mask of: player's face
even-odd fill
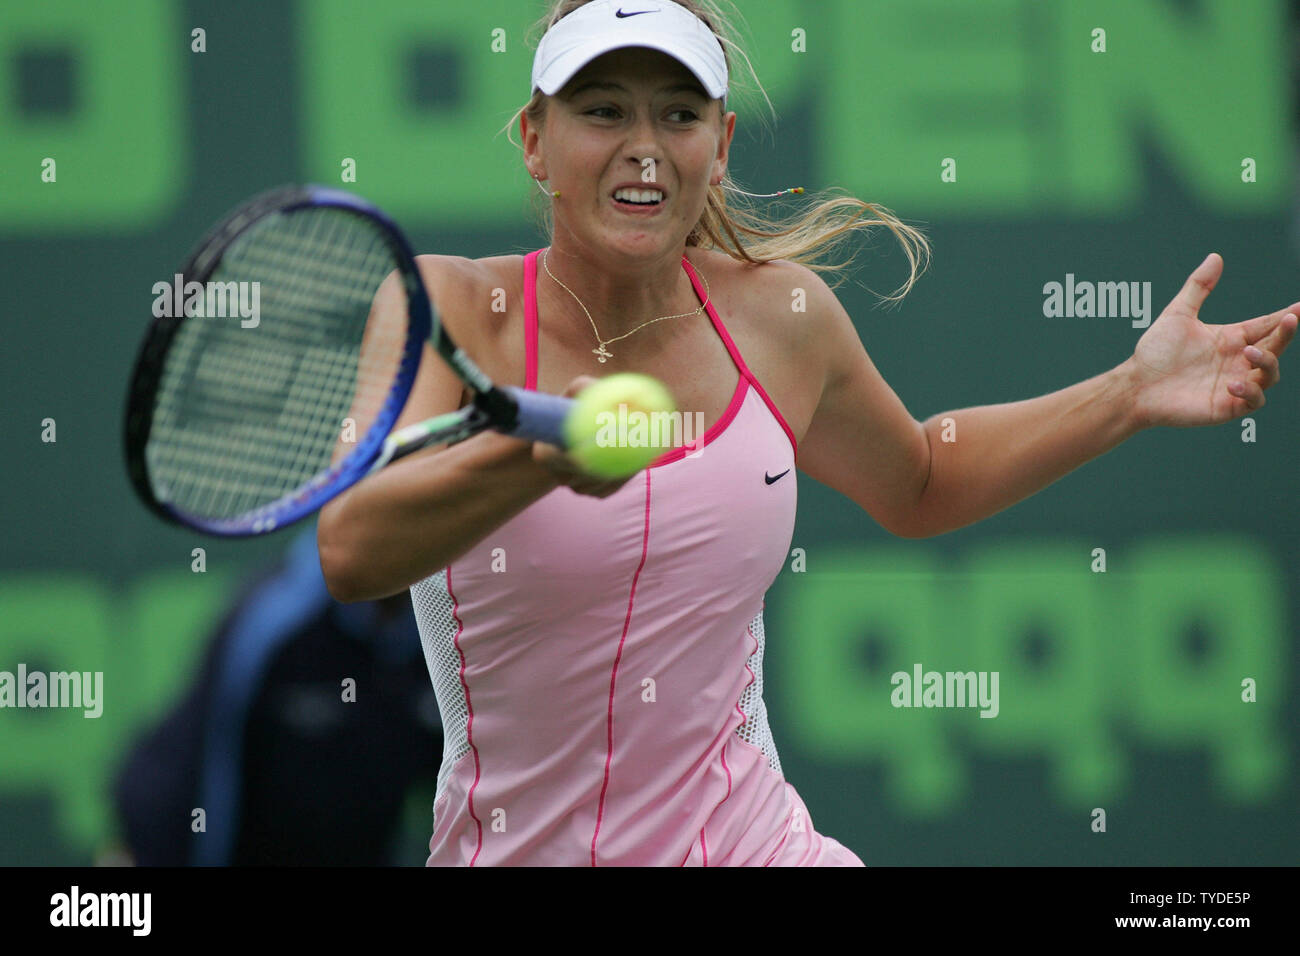
[[[549,102],[537,146],[552,188],[562,193],[554,208],[557,229],[567,229],[586,247],[635,259],[677,254],[704,209],[710,184],[722,178],[734,129],[735,113],[721,114],[721,102],[710,99],[696,78],[677,60],[654,50],[634,48],[614,51],[594,60]],[[621,193],[620,188],[632,185],[634,193]]]

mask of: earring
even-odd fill
[[[533,175],[539,189],[546,195],[557,200],[560,196],[560,192],[556,191],[552,192],[547,190],[542,184],[542,178],[538,173]]]

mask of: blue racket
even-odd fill
[[[287,186],[257,196],[220,220],[181,269],[175,309],[156,310],[132,374],[125,426],[126,457],[132,485],[149,508],[167,520],[218,536],[263,535],[303,518],[369,474],[424,447],[456,442],[487,429],[566,448],[562,427],[573,400],[494,384],[448,336],[421,280],[410,245],[395,224],[377,208],[346,192],[315,186]],[[391,432],[412,388],[426,340],[471,390],[474,400],[461,409]],[[230,302],[257,303],[255,319],[231,313]]]

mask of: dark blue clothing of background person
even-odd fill
[[[437,707],[407,592],[381,601],[342,605],[330,598],[321,575],[314,528],[295,539],[279,566],[245,587],[215,630],[197,676],[177,706],[131,748],[115,779],[114,798],[129,852],[139,865],[382,865],[394,862],[393,846],[407,797],[415,786],[426,785],[430,796],[441,756],[442,739]],[[193,809],[205,810],[206,832],[192,832]],[[344,680],[355,680],[355,702],[344,701]]]

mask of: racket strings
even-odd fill
[[[388,268],[386,249],[369,228],[363,231],[372,244],[358,260],[341,265],[332,257],[361,247],[341,231],[361,221],[320,210],[299,214],[297,224],[307,223],[302,233],[280,230],[277,244],[261,243],[232,248],[231,267],[257,274],[282,274],[286,279],[269,290],[271,311],[283,324],[283,333],[293,338],[286,343],[298,365],[280,414],[280,426],[303,425],[297,432],[288,431],[276,453],[290,477],[317,472],[321,444],[342,435],[343,421],[333,423],[314,413],[319,407],[338,405],[345,384],[357,382],[353,348],[358,299],[355,293],[355,264],[368,265],[368,257],[377,253],[383,257],[380,268]],[[371,277],[375,269],[362,273]]]
[[[194,515],[217,519],[244,515],[317,483],[348,458],[384,406],[398,372],[407,333],[406,297],[399,281],[392,281],[372,314],[379,288],[397,267],[384,235],[368,221],[341,210],[310,208],[268,217],[251,226],[225,252],[209,282],[257,283],[259,312],[256,323],[231,315],[190,314],[179,326],[161,378],[147,452],[150,472],[158,497]]]

